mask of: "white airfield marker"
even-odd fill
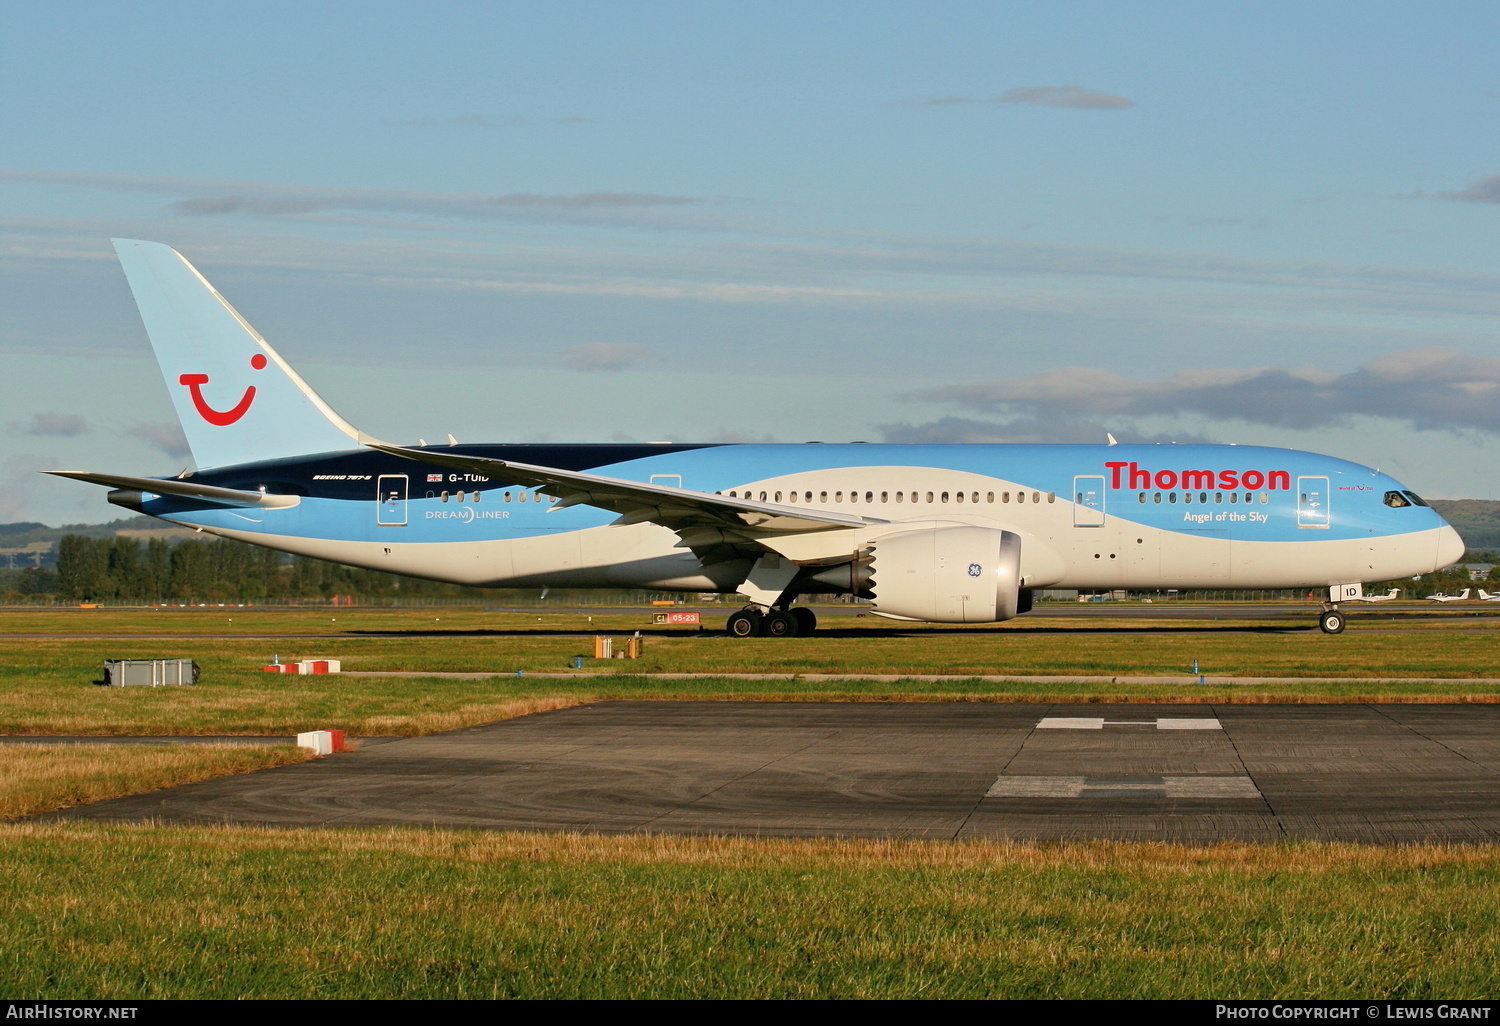
[[[1102,729],[1106,726],[1126,725],[1137,726],[1152,726],[1160,730],[1221,730],[1222,726],[1216,718],[1159,718],[1148,720],[1132,720],[1110,721],[1100,717],[1044,717],[1038,722],[1037,729],[1062,729],[1091,730]]]
[[[1261,794],[1250,778],[1245,776],[1161,776],[1151,777],[1007,776],[1001,775],[986,792],[985,797],[1004,798],[1071,798],[1158,797],[1174,799],[1199,798],[1260,798]]]

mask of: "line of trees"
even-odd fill
[[[421,601],[462,599],[521,600],[521,595],[460,586],[351,567],[283,553],[227,539],[195,539],[169,543],[161,538],[145,541],[123,536],[102,539],[70,534],[59,540],[56,572],[39,568],[0,572],[0,601],[41,601],[145,603],[255,603],[278,604],[326,600],[345,594],[360,602]],[[1402,588],[1402,598],[1419,598],[1441,591],[1454,594],[1475,584],[1461,566],[1420,578],[1368,584],[1367,591],[1378,594],[1390,587]],[[1468,562],[1495,562],[1495,553],[1469,553]],[[1489,573],[1489,583],[1500,583],[1500,565]],[[622,593],[610,593],[617,602],[627,597]],[[574,600],[586,595],[569,593]],[[529,592],[526,601],[537,601]]]
[[[83,602],[280,603],[354,595],[366,600],[401,597],[454,597],[482,595],[479,590],[350,567],[283,553],[227,539],[187,540],[171,544],[162,539],[94,538],[72,535],[59,539],[54,593],[62,600]]]

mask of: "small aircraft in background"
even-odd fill
[[[1470,595],[1471,589],[1465,588],[1460,594],[1452,596],[1446,595],[1441,593],[1428,596],[1428,600],[1440,602],[1455,602],[1467,600]]]
[[[1500,602],[1500,594],[1491,595],[1483,589],[1478,589],[1478,597],[1480,601],[1495,602]]]
[[[1366,603],[1376,603],[1392,601],[1399,595],[1400,589],[1396,588],[1392,588],[1385,595],[1371,595],[1358,597],[1351,600]]]

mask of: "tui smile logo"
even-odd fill
[[[211,407],[202,394],[201,386],[209,381],[208,374],[184,374],[179,377],[179,383],[187,387],[194,406],[200,416],[207,422],[216,426],[228,426],[238,421],[249,409],[257,393],[254,385],[248,386],[238,402],[228,410],[221,411]],[[257,353],[250,358],[250,366],[256,370],[261,370],[268,364],[265,354]]]

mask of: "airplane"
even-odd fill
[[[199,469],[157,479],[78,470],[51,473],[107,487],[115,505],[214,535],[350,565],[472,586],[639,588],[742,595],[747,605],[727,618],[731,637],[786,637],[813,632],[817,619],[794,601],[802,595],[855,594],[877,615],[897,621],[993,624],[1029,611],[1037,590],[1328,588],[1318,625],[1329,635],[1345,629],[1339,600],[1360,596],[1363,581],[1413,576],[1451,565],[1464,554],[1462,539],[1420,496],[1380,471],[1336,458],[1292,450],[1230,445],[1110,444],[478,444],[396,445],[367,434],[337,414],[182,255],[160,242],[114,240],[121,263]]]
[[[1480,601],[1495,602],[1500,602],[1500,594],[1491,595],[1483,589],[1478,589],[1478,597]]]
[[[1392,601],[1398,597],[1400,589],[1396,588],[1392,588],[1384,595],[1362,595],[1348,600],[1365,603],[1378,603]]]
[[[1460,594],[1452,596],[1440,593],[1428,596],[1428,600],[1446,603],[1468,600],[1471,590],[1470,588],[1465,588]]]

